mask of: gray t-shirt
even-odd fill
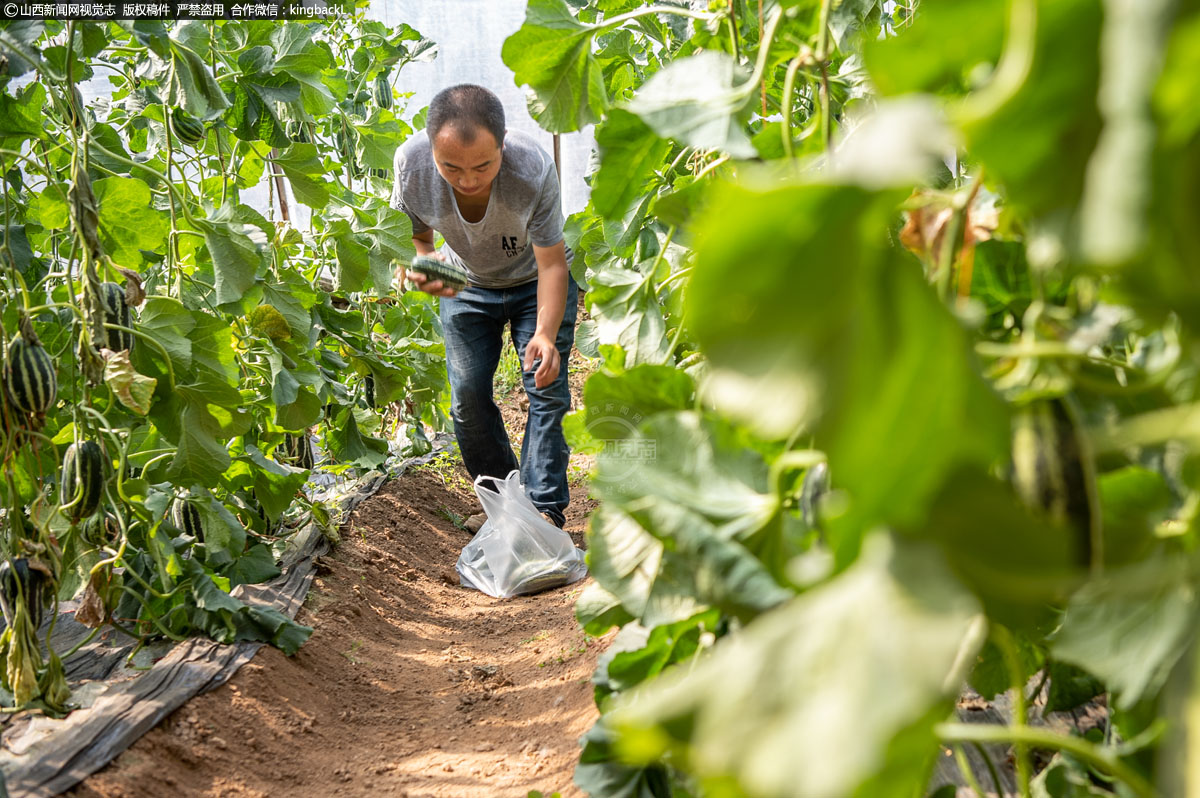
[[[529,282],[537,277],[537,267],[532,246],[551,246],[563,240],[564,225],[557,174],[552,158],[528,135],[519,131],[506,132],[500,169],[491,188],[487,210],[480,222],[467,222],[460,213],[451,185],[438,174],[427,134],[423,131],[413,135],[397,150],[394,161],[395,179],[390,205],[410,216],[414,234],[433,229],[442,235],[447,244],[440,250],[446,259],[463,267],[470,276],[470,283],[490,288],[505,288]]]

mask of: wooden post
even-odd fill
[[[284,222],[290,222],[289,208],[287,198],[285,177],[274,162],[270,162],[270,170],[275,182],[276,190],[281,217]],[[273,148],[271,152],[272,158],[277,158],[280,150]]]
[[[553,156],[556,169],[558,176],[560,187],[561,189],[562,179],[561,156],[561,139],[560,134],[556,133],[553,136]]]

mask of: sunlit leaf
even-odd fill
[[[1037,217],[1074,208],[1082,196],[1089,159],[1098,139],[1101,119],[1097,106],[1100,66],[1099,53],[1101,0],[1066,0],[1062,2],[1027,4],[1024,9],[1036,8],[1032,31],[1019,30],[1011,58],[1019,59],[1028,54],[1028,70],[1017,74],[1017,62],[1008,70],[997,68],[991,85],[965,101],[959,113],[968,151],[986,168],[989,178],[1001,181],[1012,205]],[[995,24],[984,17],[983,25]]]
[[[743,89],[747,76],[734,59],[726,54],[706,50],[695,55],[673,62],[646,82],[627,107],[659,135],[702,148],[718,148],[738,157],[752,158],[756,153],[743,128],[743,118],[750,94]]]
[[[46,29],[44,20],[12,20],[0,29],[0,50],[7,62],[5,70],[10,77],[18,77],[43,65],[43,58],[36,43]],[[0,110],[0,120],[9,121],[8,113]],[[32,133],[38,135],[40,130]]]
[[[247,455],[254,466],[254,494],[271,521],[277,521],[294,500],[297,493],[304,485],[307,477],[305,470],[282,464],[266,458],[257,447],[247,446]]]
[[[388,450],[386,441],[378,438],[362,435],[354,412],[346,411],[343,426],[330,430],[327,441],[331,453],[336,462],[357,466],[367,469],[378,468],[386,459]]]
[[[662,364],[667,352],[666,324],[656,295],[653,275],[645,276],[635,271],[611,268],[594,275],[589,301],[596,327],[597,339],[602,344],[618,344],[626,350],[629,364]]]
[[[317,155],[316,148],[311,144],[293,144],[289,149],[274,160],[288,179],[297,200],[315,209],[322,209],[328,204],[330,196],[328,181],[324,177],[324,168]]]
[[[593,183],[591,198],[597,212],[606,217],[623,216],[628,207],[645,193],[647,183],[657,169],[661,168],[663,159],[670,148],[670,143],[654,134],[638,117],[624,110],[616,109],[609,116],[604,125],[598,127],[596,134],[601,163],[601,167]]]
[[[1159,693],[1173,669],[1195,637],[1200,610],[1193,573],[1195,566],[1188,558],[1157,557],[1135,565],[1109,571],[1105,576],[1082,587],[1071,599],[1051,647],[1053,655],[1099,676],[1113,693],[1117,707],[1128,708]]]
[[[197,220],[197,224],[204,235],[211,257],[216,280],[215,284],[217,304],[236,303],[255,282],[257,273],[264,261],[265,236],[256,228],[231,222],[213,222],[205,220]]]
[[[602,71],[592,52],[592,40],[595,30],[578,22],[564,0],[529,0],[523,26],[504,42],[501,53],[504,62],[513,72],[517,85],[529,85],[532,91],[529,111],[542,127],[553,132],[570,132],[597,121],[608,106]]]
[[[921,91],[937,91],[947,86],[964,86],[970,70],[990,70],[1000,56],[1004,35],[1006,2],[1002,0],[923,0],[914,19],[899,29],[894,36],[865,41],[863,45],[864,59],[874,84],[882,94],[890,95]]]
[[[40,83],[33,83],[14,97],[5,92],[0,92],[0,139],[10,138],[17,139],[39,138],[45,133],[41,115],[47,100],[45,89]],[[0,28],[0,36],[12,28]]]
[[[94,181],[93,188],[99,207],[99,236],[104,249],[117,264],[136,269],[144,262],[140,250],[165,252],[168,227],[167,217],[159,210],[153,207],[150,188],[144,181],[133,178],[112,177]]]
[[[937,750],[931,727],[952,708],[967,667],[983,640],[983,620],[972,597],[953,579],[935,551],[875,537],[855,566],[824,586],[803,595],[758,620],[741,634],[722,639],[708,658],[668,674],[624,698],[609,720],[620,737],[618,748],[632,764],[648,762],[669,750],[705,783],[734,777],[747,796],[811,798],[838,795],[909,796],[923,787],[928,763],[918,756],[897,760],[888,756],[892,750]],[[855,792],[869,782],[871,791]]]
[[[171,78],[166,100],[171,105],[185,110],[199,119],[206,120],[214,118],[230,105],[226,96],[214,77],[208,65],[196,51],[181,41],[171,40]],[[201,23],[195,23],[191,26],[181,25],[176,31],[176,39],[181,38],[185,31],[201,27]]]

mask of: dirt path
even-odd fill
[[[469,536],[450,520],[476,511],[460,472],[445,468],[404,474],[358,508],[342,530],[342,543],[324,561],[299,619],[316,630],[294,659],[266,647],[225,686],[186,704],[105,769],[68,794],[82,798],[157,798],[161,796],[408,796],[412,798],[526,797],[530,790],[581,797],[571,780],[580,738],[595,718],[589,677],[604,642],[587,640],[574,619],[574,602],[585,582],[531,597],[499,601],[459,586],[452,567]],[[567,528],[579,544],[590,507],[582,487],[575,487]]]

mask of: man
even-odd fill
[[[570,275],[557,175],[553,160],[526,134],[505,129],[504,109],[496,95],[481,86],[462,84],[441,91],[430,104],[425,131],[412,136],[396,153],[392,205],[410,216],[417,254],[436,256],[465,268],[470,284],[459,293],[417,272],[408,274],[422,291],[441,297],[440,314],[446,345],[454,428],[465,465],[473,479],[483,475],[502,478],[519,466],[493,397],[493,380],[502,350],[505,324],[511,325],[511,337],[523,365],[523,380],[529,403],[526,431],[521,447],[520,476],[531,502],[553,523],[562,528],[569,497],[566,473],[569,452],[562,433],[562,418],[570,406],[566,362],[573,342],[578,290]],[[435,251],[434,231],[442,235],[445,245]]]

